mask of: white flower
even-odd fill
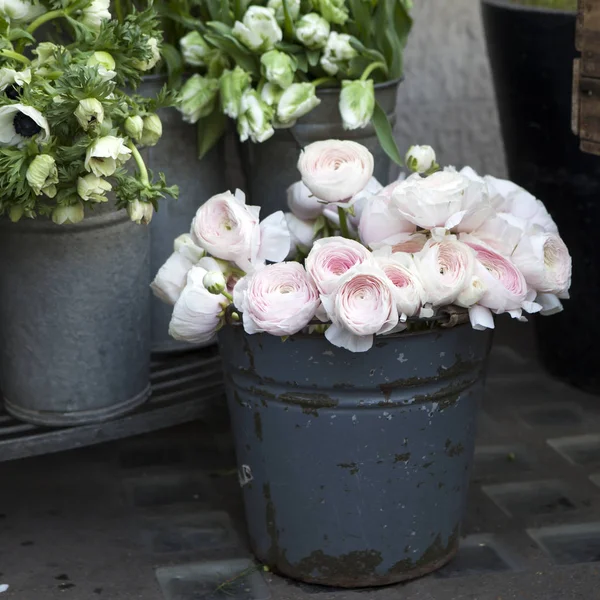
[[[232,30],[233,35],[251,50],[263,53],[273,48],[277,42],[282,41],[283,33],[276,20],[274,13],[268,7],[256,6],[254,5],[249,7],[244,15],[242,22],[236,21]]]
[[[82,202],[77,202],[71,205],[60,205],[55,208],[52,213],[52,221],[58,225],[69,224],[75,224],[81,222],[84,217],[84,208]]]
[[[77,120],[84,131],[88,130],[90,126],[97,123],[101,124],[104,119],[104,109],[102,104],[96,98],[87,98],[79,101],[78,105],[74,113]]]
[[[375,105],[375,96],[373,80],[343,80],[339,103],[339,109],[343,124],[344,129],[349,130],[353,130],[366,127],[370,123],[373,113]]]
[[[314,316],[320,301],[318,291],[302,265],[296,262],[283,262],[266,266],[241,279],[234,288],[234,304],[242,313],[244,328],[247,334],[263,332],[280,336],[293,335],[307,326]]]
[[[296,22],[295,29],[295,35],[300,42],[310,50],[318,50],[323,48],[327,42],[330,31],[330,23],[317,13],[309,13],[304,15]]]
[[[287,190],[287,204],[292,213],[298,218],[304,220],[312,220],[317,218],[323,213],[324,203],[314,196],[302,181],[298,181],[290,186]]]
[[[342,202],[350,200],[353,196],[365,188],[373,173],[374,163],[373,157],[367,148],[355,142],[347,140],[325,140],[312,143],[305,147],[300,156],[298,166],[303,182],[316,197],[327,202]]]
[[[136,60],[132,61],[136,68],[142,71],[147,71],[153,68],[157,64],[161,57],[157,39],[153,37],[149,37],[147,41],[148,49],[150,53],[150,58],[143,60]]]
[[[299,250],[306,252],[311,248],[315,235],[314,227],[316,221],[309,221],[301,220],[292,213],[285,213],[286,220],[288,229],[290,233],[290,249],[287,258],[292,260]]]
[[[338,284],[331,294],[321,296],[323,307],[332,323],[325,333],[326,338],[334,345],[355,352],[365,352],[373,346],[373,336],[388,333],[398,325],[399,316],[396,308],[394,287],[381,268],[372,262],[357,265],[345,273],[339,280]]]
[[[179,252],[174,252],[160,268],[150,286],[155,296],[167,304],[174,305],[179,298],[186,284],[188,273],[193,266],[193,262]]]
[[[396,210],[391,206],[390,198],[383,196],[373,196],[367,202],[362,211],[358,228],[361,241],[366,245],[373,248],[381,244],[394,244],[405,240],[407,234],[415,233],[416,225],[404,217]]]
[[[205,66],[207,57],[211,49],[199,32],[195,31],[190,32],[180,39],[180,47],[185,62],[190,65],[200,67]]]
[[[341,237],[335,236],[315,241],[305,261],[306,270],[317,286],[321,294],[331,294],[342,276],[353,267],[371,260],[371,253],[361,244],[355,241]]]
[[[260,59],[263,75],[267,81],[279,86],[281,88],[288,88],[292,83],[294,78],[296,66],[294,59],[289,55],[283,52],[276,50],[270,50],[262,55]]]
[[[85,25],[94,30],[99,30],[104,20],[111,20],[110,5],[110,0],[92,0],[82,12],[81,22]]]
[[[350,60],[357,56],[357,52],[352,47],[350,43],[351,37],[347,34],[339,33],[332,31],[329,35],[321,58],[320,63],[324,70],[330,75],[336,75],[338,71],[347,72]]]
[[[99,77],[104,81],[110,81],[117,75],[115,70],[116,64],[114,58],[108,52],[100,51],[96,51],[88,58],[87,65],[90,66],[97,66]]]
[[[436,165],[436,154],[432,147],[427,145],[412,145],[409,149],[405,157],[405,161],[406,165],[411,171],[419,173],[424,173],[428,171]]]
[[[306,82],[302,83],[293,83],[282,93],[279,99],[277,107],[277,118],[282,123],[290,123],[303,116],[313,110],[321,101],[316,95],[315,86],[311,83]]]
[[[195,266],[189,270],[186,284],[175,304],[169,328],[169,334],[175,339],[195,343],[204,343],[213,339],[217,331],[222,326],[224,310],[230,302],[223,296],[212,294],[203,286],[203,279],[207,272],[203,267]]]
[[[139,115],[133,115],[126,118],[124,125],[125,131],[129,137],[138,142],[141,138],[143,130],[144,124],[143,118]]]
[[[90,172],[99,177],[113,175],[117,168],[126,162],[131,157],[131,150],[125,145],[125,141],[121,138],[113,136],[106,136],[97,139],[88,147],[84,164],[85,169]]]
[[[56,185],[58,182],[58,173],[55,160],[53,157],[47,154],[40,154],[35,157],[28,167],[26,174],[26,178],[29,185],[36,195],[45,194],[52,199],[57,193]]]
[[[179,98],[180,102],[179,109],[183,116],[183,120],[189,123],[196,123],[199,119],[210,115],[213,111],[219,89],[219,80],[207,77],[203,77],[196,73],[185,82],[180,92]]]
[[[224,113],[231,118],[237,119],[239,115],[242,96],[245,90],[250,86],[252,76],[237,65],[233,70],[225,70],[219,80],[220,97]],[[267,83],[262,90],[271,85]]]
[[[559,313],[563,310],[563,306],[558,297],[555,294],[541,293],[536,296],[535,302],[541,306],[540,314],[544,316],[548,316]]]
[[[210,293],[215,294],[220,294],[226,290],[226,280],[223,273],[220,269],[214,269],[216,270],[211,270],[206,273],[203,279],[203,285]]]
[[[9,146],[22,145],[30,139],[35,137],[39,142],[43,142],[47,140],[50,134],[49,126],[45,117],[36,109],[32,107],[18,103],[6,105],[0,107],[0,146]]]
[[[26,0],[0,0],[0,14],[10,22],[26,22],[31,21],[45,12],[45,8],[40,4],[29,2]]]
[[[7,67],[2,67],[0,70],[0,91],[5,91],[5,95],[12,99],[16,99],[19,95],[18,88],[20,88],[25,84],[31,82],[31,69],[27,68],[22,71],[17,71]]]
[[[243,142],[249,138],[255,143],[261,143],[273,136],[274,130],[270,121],[272,117],[272,109],[261,98],[257,91],[251,88],[247,88],[242,95],[240,103],[240,114],[238,117],[238,131],[240,139]]]
[[[459,294],[454,302],[458,306],[468,308],[474,305],[480,301],[486,292],[487,288],[483,280],[477,275],[473,275],[471,279]]]
[[[195,264],[199,262],[205,255],[205,251],[195,243],[190,234],[185,233],[178,236],[174,241],[174,251],[183,255]]]
[[[90,174],[78,178],[77,189],[78,194],[84,201],[101,202],[107,202],[106,193],[112,190],[112,185],[106,180],[91,173]]]
[[[267,7],[272,10],[279,25],[283,27],[285,19],[282,0],[268,0]],[[290,18],[293,22],[297,21],[300,13],[301,4],[300,0],[287,0],[287,5]]]
[[[130,202],[127,206],[127,211],[131,221],[140,224],[146,225],[150,223],[153,217],[154,209],[151,203],[136,199]]]

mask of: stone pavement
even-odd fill
[[[234,455],[225,417],[209,423],[199,422],[131,439],[35,458],[0,464],[0,583],[9,585],[0,600],[268,600],[371,600],[600,600],[600,400],[552,380],[535,364],[529,327],[503,321],[495,341],[485,401],[480,415],[478,447],[459,557],[438,573],[409,583],[379,589],[339,590],[296,583],[256,567],[247,549]]]

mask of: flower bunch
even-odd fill
[[[571,278],[571,257],[543,203],[514,183],[489,176],[481,177],[470,168],[438,167],[433,149],[427,146],[412,146],[405,160],[414,172],[384,187],[373,178],[373,157],[366,148],[352,141],[330,140],[312,143],[303,150],[297,163],[302,179],[288,189],[289,214],[276,213],[260,222],[258,207],[246,206],[240,192],[220,194],[208,200],[198,211],[189,234],[177,239],[175,252],[159,272],[152,286],[157,295],[175,304],[170,333],[179,340],[206,341],[224,324],[229,310],[232,319],[242,320],[247,334],[262,332],[284,337],[303,330],[322,331],[331,343],[354,352],[370,350],[375,336],[400,332],[416,321],[435,322],[436,314],[452,305],[467,310],[474,329],[494,328],[494,314],[506,313],[522,321],[525,313],[551,314],[562,309],[560,300],[568,297]]]
[[[168,187],[162,174],[154,182],[137,147],[156,145],[163,131],[156,110],[175,103],[175,96],[165,89],[156,98],[146,99],[123,89],[136,86],[145,72],[154,67],[160,58],[160,34],[157,16],[152,8],[133,12],[120,20],[112,18],[108,0],[72,0],[31,2],[27,0],[8,0],[0,6],[0,177],[0,212],[17,221],[22,217],[49,216],[57,224],[77,223],[84,218],[85,209],[108,201],[108,194],[114,194],[116,208],[126,208],[132,220],[139,223],[149,223],[160,198],[178,193],[176,187]],[[36,40],[43,24],[56,24],[57,42]]]

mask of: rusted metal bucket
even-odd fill
[[[483,392],[483,374],[492,335],[462,325],[452,328],[382,337],[368,353],[356,354],[331,346],[321,335],[295,335],[286,341],[264,334],[247,336],[241,327],[225,327],[219,335],[227,383],[227,391],[250,540],[256,557],[275,571],[306,582],[344,587],[358,587],[383,585],[414,578],[436,570],[449,561],[457,551],[473,453],[477,407]]]

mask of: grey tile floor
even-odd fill
[[[0,583],[10,586],[0,598],[23,600],[268,600],[301,600],[315,596],[320,600],[512,600],[600,600],[600,400],[554,381],[535,364],[529,327],[504,322],[495,339],[486,396],[480,415],[478,443],[460,552],[454,561],[431,576],[405,584],[378,589],[344,590],[306,585],[278,577],[255,564],[247,548],[233,449],[225,418],[207,423],[198,422],[152,434],[52,455],[0,464]]]

